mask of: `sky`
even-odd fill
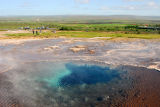
[[[132,15],[151,16],[160,16],[160,0],[0,0],[0,16],[25,15]]]

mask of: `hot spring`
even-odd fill
[[[52,106],[56,107],[56,106],[60,107],[77,106],[75,107],[82,106],[92,106],[96,104],[104,102],[109,105],[114,97],[119,96],[122,94],[126,95],[124,90],[131,84],[131,81],[129,80],[126,81],[127,77],[127,72],[120,67],[116,68],[117,67],[111,67],[106,65],[86,64],[88,63],[83,64],[79,63],[67,62],[40,62],[36,63],[26,63],[7,72],[2,75],[3,81],[1,79],[1,87],[7,83],[9,88],[0,90],[5,92],[3,93],[5,97],[1,100],[7,100],[10,104],[15,103],[24,106],[31,106],[35,107],[40,106]]]
[[[102,67],[94,65],[78,65],[71,63],[66,63],[68,64],[53,66],[53,68],[46,73],[50,75],[47,75],[47,76],[43,74],[45,76],[40,77],[39,81],[46,82],[47,85],[53,87],[66,87],[70,86],[71,87],[77,85],[81,85],[85,84],[87,85],[101,83],[106,83],[115,78],[120,78],[119,74],[120,73],[116,71],[118,70],[113,70],[108,67]],[[59,66],[61,67],[58,67]]]

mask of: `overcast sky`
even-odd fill
[[[153,16],[160,16],[160,0],[0,0],[0,16],[13,15],[134,15]]]

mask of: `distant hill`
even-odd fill
[[[61,15],[57,16],[0,16],[0,22],[28,22],[32,21],[39,22],[48,22],[52,21],[50,22],[61,23],[141,23],[156,24],[160,24],[160,16],[142,16],[126,15],[118,15],[102,16],[96,16],[88,15],[90,16],[78,15],[64,15],[60,16]]]

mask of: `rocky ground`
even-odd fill
[[[6,60],[7,61],[10,60],[10,62],[15,61],[25,62],[40,61],[45,61],[62,60],[60,59],[67,60],[76,60],[95,61],[102,62],[104,63],[116,65],[131,65],[156,69],[159,70],[160,68],[160,42],[156,40],[137,40],[139,39],[132,41],[112,41],[106,40],[108,41],[97,39],[70,39],[62,38],[60,39],[50,39],[36,40],[32,39],[28,40],[22,39],[24,40],[0,40],[0,54],[1,58],[0,65],[2,62],[4,66]]]

